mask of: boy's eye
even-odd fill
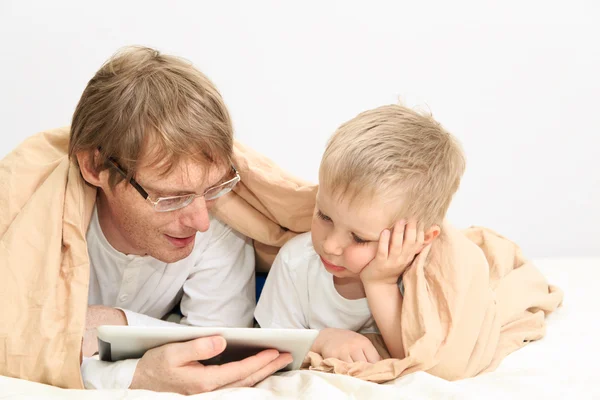
[[[353,232],[352,236],[355,243],[360,244],[365,244],[370,242],[361,238],[355,234]]]
[[[321,219],[325,221],[331,221],[331,218],[322,213],[319,209],[317,212],[317,216]]]

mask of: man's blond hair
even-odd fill
[[[158,165],[160,174],[165,174],[172,170],[180,158],[187,157],[202,163],[230,164],[232,158],[233,146],[233,129],[229,114],[221,96],[212,82],[189,62],[181,58],[162,54],[153,49],[145,47],[127,47],[119,51],[104,64],[89,82],[83,93],[73,116],[68,156],[77,164],[76,154],[81,151],[93,151],[100,148],[100,158],[97,162],[98,171],[107,168],[106,158],[113,157],[132,177],[136,172],[143,151],[149,156],[147,163]],[[110,169],[110,182],[113,187],[123,179],[115,169]]]
[[[340,126],[328,143],[320,167],[320,184],[338,198],[367,201],[377,195],[384,201],[398,201],[399,206],[395,220],[402,218],[416,218],[427,229],[433,225],[442,223],[465,169],[465,160],[462,149],[457,140],[429,115],[422,114],[400,105],[388,105],[364,112]]]

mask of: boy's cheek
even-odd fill
[[[356,274],[360,274],[365,267],[374,259],[376,253],[376,249],[365,248],[354,249],[348,252],[347,263],[346,267],[352,272]]]

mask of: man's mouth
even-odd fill
[[[182,248],[187,246],[194,241],[196,235],[195,234],[187,237],[176,237],[165,234],[165,235],[170,242],[176,247]]]

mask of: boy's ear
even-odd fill
[[[424,245],[427,245],[431,243],[434,239],[438,237],[441,231],[441,229],[438,225],[434,225],[428,229],[425,233],[424,238]]]
[[[92,185],[96,187],[103,187],[103,182],[101,178],[101,174],[96,167],[96,160],[99,155],[99,150],[94,150],[92,151],[79,151],[76,155],[81,173],[85,181]]]

